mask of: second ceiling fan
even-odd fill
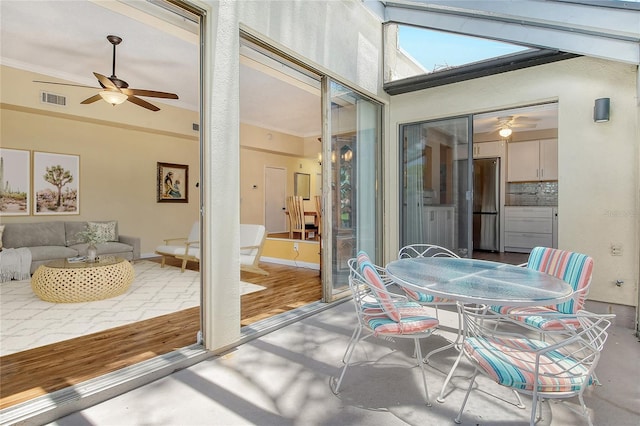
[[[152,111],[158,111],[161,109],[137,96],[171,99],[178,99],[178,95],[172,93],[150,90],[130,88],[127,82],[118,78],[115,73],[116,65],[116,46],[122,42],[122,38],[114,35],[108,35],[107,39],[113,46],[112,74],[109,78],[96,72],[92,72],[103,90],[96,94],[82,101],[81,104],[90,104],[103,99],[107,102],[116,105],[128,101]],[[41,81],[35,81],[37,82],[81,87],[94,88],[89,86]]]

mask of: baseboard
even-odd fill
[[[320,265],[317,263],[304,262],[286,259],[269,257],[261,256],[260,261],[262,262],[278,264],[287,266],[305,268],[309,269],[320,270]]]

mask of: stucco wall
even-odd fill
[[[382,97],[386,96],[382,90],[382,28],[380,22],[364,7],[358,1],[249,1],[245,0],[236,3],[239,22],[243,27],[257,33],[304,58],[307,64],[316,65],[329,73],[356,84],[360,89]]]
[[[594,275],[589,299],[627,305],[636,305],[638,300],[639,220],[637,211],[640,182],[638,173],[639,153],[638,107],[636,103],[636,87],[637,71],[636,66],[591,58],[582,57],[569,60],[392,97],[390,104],[390,139],[386,160],[389,181],[396,181],[398,170],[398,124],[470,113],[477,113],[552,100],[558,100],[559,214],[559,247],[589,254],[595,259]],[[389,242],[399,241],[396,236],[398,219],[396,184],[387,188],[389,204]],[[593,123],[594,100],[602,97],[611,97],[611,120],[606,123]],[[611,243],[622,244],[623,256],[612,256],[610,252]],[[625,283],[619,287],[614,284],[619,278]]]

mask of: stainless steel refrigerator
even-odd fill
[[[474,159],[473,200],[473,250],[498,251],[500,246],[499,241],[500,234],[499,230],[500,206],[500,158],[489,158],[485,159]]]

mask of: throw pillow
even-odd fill
[[[2,242],[3,230],[4,232],[5,225],[0,225],[0,251],[2,251],[3,247]]]
[[[89,231],[95,233],[101,241],[118,241],[117,226],[117,221],[111,221],[109,222],[88,222],[87,225]]]

